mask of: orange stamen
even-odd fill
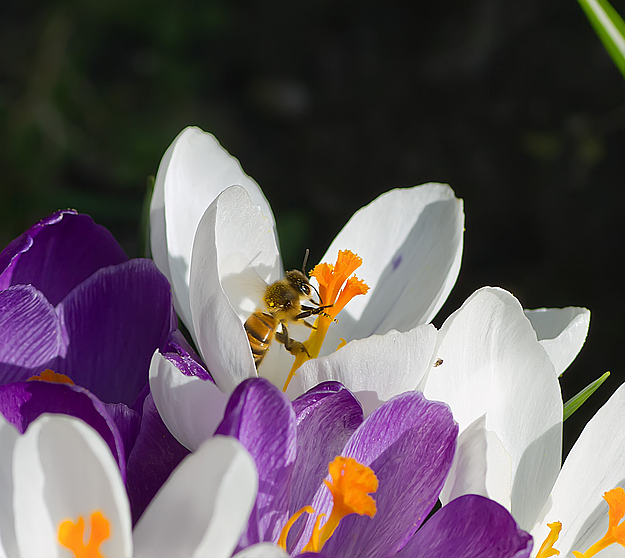
[[[550,528],[550,532],[541,546],[536,557],[537,558],[548,558],[552,556],[556,556],[560,554],[560,552],[552,547],[557,541],[562,528],[562,523],[558,521],[546,525]]]
[[[290,530],[299,517],[304,513],[312,514],[316,511],[310,506],[304,506],[294,514],[288,521],[283,528],[280,535],[277,545],[281,548],[286,551],[287,537]]]
[[[318,264],[311,272],[311,276],[315,277],[319,284],[319,293],[323,305],[332,305],[325,309],[323,314],[319,314],[315,322],[315,327],[308,340],[303,343],[307,350],[298,354],[286,380],[283,390],[286,390],[296,370],[305,362],[311,358],[317,358],[319,354],[330,325],[339,313],[351,299],[358,295],[367,293],[369,288],[363,281],[354,276],[350,277],[355,270],[362,265],[362,258],[347,249],[338,253],[336,265],[325,263]]]
[[[74,383],[69,376],[61,373],[57,373],[49,369],[46,369],[38,375],[32,376],[26,381],[43,381],[57,383],[62,383],[74,385]]]
[[[322,527],[321,522],[326,514],[319,514],[315,521],[310,539],[301,552],[319,552],[334,533],[341,519],[353,513],[373,517],[377,510],[375,501],[369,494],[375,492],[378,487],[378,481],[374,472],[368,467],[359,463],[353,458],[338,456],[329,465],[329,470],[331,481],[323,480],[330,491],[334,501],[331,515]],[[282,530],[278,544],[285,552],[288,533],[298,518],[304,513],[315,513],[311,506],[305,506],[293,515]]]
[[[618,487],[606,492],[603,496],[609,507],[609,523],[607,531],[603,538],[590,547],[585,553],[573,551],[573,555],[577,558],[590,558],[594,556],[602,550],[615,543],[625,546],[625,522],[619,524],[625,515],[625,489]]]
[[[76,524],[71,520],[64,521],[60,524],[58,538],[60,544],[70,549],[74,554],[75,558],[106,558],[99,551],[99,545],[110,536],[110,527],[109,522],[99,510],[91,514],[91,532],[86,546],[83,541],[84,530],[85,524],[83,516],[79,516]]]
[[[332,535],[343,517],[353,513],[373,517],[377,511],[375,500],[368,494],[377,491],[378,481],[373,471],[368,467],[359,463],[355,459],[339,456],[328,466],[332,481],[323,480],[333,496],[334,505],[330,516],[325,524],[321,533],[319,551]]]

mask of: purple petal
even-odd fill
[[[95,429],[108,445],[120,469],[122,479],[126,479],[126,463],[123,440],[115,422],[107,411],[106,407],[95,395],[79,386],[41,381],[30,381],[13,383],[0,386],[0,413],[22,433],[26,432],[27,426],[43,413],[61,413],[79,418]]]
[[[0,292],[0,383],[23,380],[44,370],[54,357],[65,354],[67,341],[60,322],[54,309],[41,292],[29,285],[19,285]]]
[[[56,305],[74,288],[102,267],[121,263],[127,261],[127,257],[110,232],[100,225],[96,225],[88,215],[81,215],[71,210],[57,211],[32,227],[11,243],[0,255],[0,289],[6,289],[9,285],[24,284],[32,284],[45,295],[52,305]]]
[[[243,548],[258,542],[276,540],[282,527],[288,518],[288,495],[296,454],[296,420],[292,405],[282,392],[264,378],[247,379],[237,386],[230,399],[226,408],[223,420],[214,434],[232,436],[238,439],[254,458],[259,476],[259,487],[255,506],[251,514],[247,532],[243,534],[240,544]]]
[[[141,415],[133,409],[122,403],[116,404],[104,404],[109,415],[115,423],[119,431],[123,445],[125,456],[130,456],[133,447],[137,437],[141,420]]]
[[[426,400],[420,392],[408,392],[392,399],[369,416],[356,431],[342,453],[372,468],[380,482],[375,497],[378,513],[372,518],[352,514],[343,520],[323,550],[330,557],[375,558],[392,555],[400,549],[425,519],[436,502],[452,463],[458,428],[447,405]],[[328,510],[331,497],[327,488],[321,487],[312,505],[319,513]]]
[[[169,360],[186,376],[197,376],[204,380],[208,380],[215,383],[205,367],[201,359],[189,344],[179,330],[175,330],[171,334],[166,346],[163,356]]]
[[[328,474],[328,465],[336,456],[340,455],[350,437],[363,420],[363,410],[356,398],[340,382],[323,382],[292,402],[297,422],[297,451],[289,509],[290,516],[304,506],[310,504],[316,492]]]
[[[477,495],[465,495],[454,500],[433,515],[398,554],[396,558],[447,558],[452,556],[456,558],[529,558],[533,545],[531,536],[519,528],[508,511],[496,502]]]
[[[150,362],[155,349],[163,347],[172,331],[174,318],[169,284],[151,260],[135,259],[122,264],[101,269],[71,292],[57,307],[57,313],[65,326],[70,340],[66,358],[57,360],[54,370],[68,375],[77,383],[93,391],[105,402],[122,402],[130,405],[147,383]]]
[[[131,507],[133,526],[138,520],[148,505],[175,468],[190,452],[179,443],[169,432],[159,415],[151,395],[145,397],[139,432],[128,460],[127,471],[127,489]]]

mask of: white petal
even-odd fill
[[[136,558],[170,558],[176,556],[184,556],[194,558],[228,558],[236,546],[247,523],[257,492],[258,478],[253,459],[236,439],[217,436],[207,441],[195,452],[184,459],[155,497],[137,524],[134,531],[135,551]]]
[[[462,252],[464,217],[461,200],[457,199],[449,186],[438,184],[426,184],[413,188],[393,190],[384,194],[367,206],[356,212],[330,246],[322,261],[334,263],[339,250],[348,249],[363,257],[363,265],[355,273],[372,288],[367,295],[357,297],[349,303],[339,319],[347,331],[348,339],[366,337],[374,333],[383,334],[393,329],[407,331],[419,324],[428,323],[442,306],[455,282],[459,271]]]
[[[89,532],[91,514],[99,510],[110,523],[110,537],[99,547],[104,556],[132,557],[131,522],[130,511],[125,489],[116,463],[108,447],[96,431],[78,419],[62,415],[43,415],[30,425],[26,433],[16,440],[14,455],[14,502],[16,537],[21,558],[67,557],[67,549],[58,543],[58,528],[63,521],[69,519],[76,522],[81,515],[85,522],[85,532]]]
[[[179,442],[191,451],[195,451],[202,443],[213,435],[217,426],[223,418],[224,410],[229,397],[218,389],[216,385],[209,380],[204,380],[195,376],[186,376],[170,361],[157,350],[154,354],[150,366],[150,389],[160,416],[169,430]]]
[[[255,376],[256,372],[243,323],[260,302],[265,282],[272,282],[279,278],[281,271],[280,259],[272,223],[252,201],[243,187],[234,186],[222,192],[206,211],[198,227],[193,249],[190,294],[193,321],[197,345],[211,374],[222,391],[229,393],[245,378]]]
[[[5,419],[1,412],[0,414],[0,556],[17,556],[16,542],[15,537],[13,510],[13,457],[14,447],[19,434],[15,427]]]
[[[437,336],[436,328],[429,323],[415,328],[407,333],[392,331],[384,335],[375,335],[365,339],[352,341],[331,355],[307,361],[297,372],[287,390],[287,395],[293,399],[323,381],[334,380],[341,382],[359,399],[367,416],[381,404],[398,394],[417,389],[435,360],[434,352]]]
[[[487,487],[489,494],[505,506],[507,499],[502,494],[510,493],[509,478],[513,479],[510,497],[513,515],[523,528],[530,528],[549,493],[559,471],[561,450],[562,402],[558,382],[548,355],[540,344],[518,301],[509,293],[500,289],[486,288],[477,291],[444,324],[439,333],[440,345],[435,351],[444,363],[430,371],[425,390],[426,398],[448,402],[462,431],[481,415],[486,415],[486,429],[495,433],[510,456],[512,471],[504,471],[501,466],[487,465]]]
[[[488,497],[486,489],[487,449],[487,442],[485,426],[485,417],[481,416],[471,424],[458,436],[456,444],[456,451],[454,455],[454,459],[443,489],[440,495],[441,502],[445,505],[453,499],[466,494],[476,494]]]
[[[177,310],[188,328],[192,327],[189,303],[190,260],[195,233],[199,222],[206,209],[221,192],[232,185],[239,185],[246,189],[254,203],[260,206],[271,227],[275,228],[273,216],[269,205],[258,185],[244,173],[238,160],[231,156],[212,135],[191,127],[182,131],[169,148],[159,166],[151,209],[151,232],[152,250],[156,263],[171,281]],[[163,239],[168,253],[167,265],[163,259]]]
[[[561,521],[563,525],[560,541],[554,546],[565,556],[572,550],[584,551],[606,533],[608,524],[608,507],[603,498],[604,493],[618,486],[625,488],[625,388],[624,383],[588,423],[567,457],[552,492],[550,500],[546,505],[539,519],[540,523],[531,532],[539,546],[547,533],[546,523]],[[620,552],[619,556],[625,555],[625,550],[617,543],[612,550]],[[601,557],[610,555],[609,548],[600,553]]]
[[[251,546],[236,554],[233,558],[288,558],[289,555],[280,548],[271,543],[263,543]]]
[[[533,310],[524,310],[536,332],[538,339],[549,355],[554,365],[558,377],[565,371],[575,358],[583,346],[588,332],[590,317],[590,312],[587,308],[573,307],[567,307],[559,309],[555,308],[550,309],[544,308]]]

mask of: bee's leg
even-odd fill
[[[332,318],[322,310],[326,309],[334,305],[330,305],[320,306],[316,308],[304,305],[300,307],[304,310],[295,317],[295,320],[302,320],[305,318],[315,315],[320,315],[328,318]]]
[[[289,352],[295,356],[300,353],[305,352],[310,358],[310,355],[304,344],[298,341],[293,340],[289,336],[287,328],[285,324],[281,322],[282,330],[275,333],[275,337],[276,341],[282,343]]]

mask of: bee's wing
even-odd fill
[[[243,322],[258,308],[262,306],[262,299],[267,288],[267,283],[253,267],[246,267],[243,272],[235,275],[228,276],[222,279],[222,287],[228,298],[230,303]]]

